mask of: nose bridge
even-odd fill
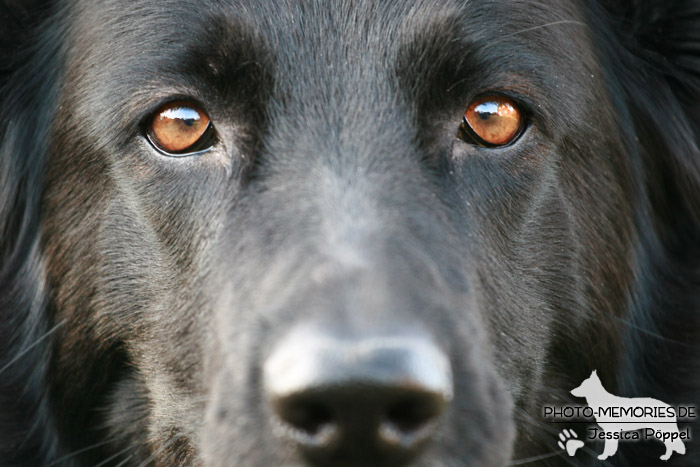
[[[320,188],[319,204],[319,237],[316,247],[322,259],[314,268],[313,277],[320,283],[334,279],[335,275],[346,275],[357,283],[357,287],[366,287],[368,280],[378,286],[386,286],[387,274],[392,274],[389,270],[397,268],[400,258],[390,258],[391,254],[388,250],[395,248],[410,235],[399,216],[400,209],[387,206],[387,200],[382,198],[382,186],[373,186],[369,180],[347,182],[336,178],[325,184],[339,183],[334,187],[325,186]]]
[[[290,157],[297,158],[304,169],[293,174],[294,186],[289,186],[282,195],[287,204],[295,204],[305,213],[295,212],[298,218],[292,221],[304,223],[303,231],[310,233],[302,241],[306,242],[309,250],[320,256],[319,266],[321,270],[335,267],[349,271],[364,269],[380,274],[390,263],[398,264],[402,261],[401,257],[388,258],[389,250],[400,250],[403,243],[419,241],[416,234],[429,228],[441,229],[441,219],[435,214],[440,211],[439,200],[431,196],[429,180],[416,162],[419,158],[411,146],[389,149],[378,140],[347,144],[323,142],[310,149],[306,153],[297,151]],[[432,212],[425,210],[429,196]]]
[[[446,278],[446,270],[455,260],[448,257],[447,249],[450,227],[441,211],[439,202],[426,187],[421,187],[420,174],[407,181],[405,172],[401,174],[372,175],[367,174],[348,179],[343,175],[326,173],[314,188],[314,216],[308,216],[306,222],[313,223],[308,230],[314,232],[301,240],[306,243],[305,254],[298,259],[306,274],[287,302],[287,310],[311,316],[325,316],[351,327],[380,326],[393,320],[419,318],[427,310],[450,309],[457,292],[448,282],[460,283],[458,273]],[[435,235],[443,239],[439,246],[434,243]],[[428,196],[432,204],[432,210],[426,209]]]
[[[264,136],[265,184],[274,188],[279,195],[271,203],[295,206],[292,224],[311,234],[306,237],[311,249],[341,264],[360,266],[391,238],[400,242],[409,237],[417,225],[407,225],[406,218],[418,219],[420,210],[440,202],[431,194],[431,182],[420,147],[415,115],[416,109],[397,80],[392,57],[360,52],[369,32],[350,38],[336,34],[347,19],[330,14],[328,30],[308,30],[306,38],[331,51],[327,56],[307,55],[305,42],[278,57],[275,85],[266,112],[272,130]],[[351,39],[358,42],[348,50],[347,42]],[[287,46],[297,39],[289,36]]]
[[[374,325],[401,316],[419,316],[421,308],[450,308],[447,280],[455,282],[453,273],[449,279],[446,268],[455,261],[447,252],[450,221],[439,196],[435,196],[428,176],[421,168],[415,150],[384,149],[385,153],[376,156],[394,160],[374,163],[363,156],[356,161],[349,152],[353,147],[328,142],[315,144],[296,141],[285,155],[277,155],[279,161],[266,164],[266,173],[257,182],[261,188],[245,207],[248,217],[232,212],[231,237],[223,245],[236,245],[241,231],[250,232],[243,237],[246,249],[263,252],[265,261],[246,270],[245,279],[238,279],[236,308],[256,306],[269,315],[281,313],[291,320],[301,316],[325,316],[340,322],[361,324],[364,318]],[[258,277],[258,294],[248,296],[246,287],[251,277]],[[311,151],[329,151],[324,159],[319,159]]]

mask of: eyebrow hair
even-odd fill
[[[199,29],[202,33],[193,39],[179,59],[183,66],[183,74],[197,76],[217,87],[230,88],[235,85],[237,89],[251,81],[260,84],[269,77],[274,55],[266,43],[265,38],[242,18],[228,14],[210,15]]]

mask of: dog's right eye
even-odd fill
[[[213,131],[210,119],[204,111],[193,103],[179,101],[167,104],[159,108],[149,123],[147,131],[148,138],[152,145],[167,155],[176,156],[189,155],[207,150],[213,145]]]
[[[521,109],[515,101],[507,97],[498,95],[487,95],[473,101],[465,112],[463,122],[456,137],[465,141],[489,148],[502,147],[513,143],[521,134],[525,126],[525,116]]]

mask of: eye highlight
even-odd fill
[[[213,145],[213,132],[210,120],[206,113],[195,104],[184,101],[179,101],[167,104],[158,109],[148,125],[147,134],[150,141],[157,149],[169,155],[188,155],[208,149]]]
[[[521,135],[524,125],[524,116],[518,105],[512,99],[499,95],[489,95],[474,100],[465,111],[463,122],[457,136],[464,141],[477,144],[486,147],[498,147],[505,146],[515,141]]]

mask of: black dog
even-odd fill
[[[450,0],[303,0],[133,1],[1,0],[0,25],[0,466],[418,466],[589,465],[601,451],[590,444],[571,458],[557,444],[561,426],[544,422],[543,405],[574,403],[569,393],[595,369],[609,392],[626,397],[653,397],[672,405],[700,402],[700,1]],[[652,465],[663,451],[661,443],[620,443],[614,465]],[[666,465],[699,465],[700,445],[692,441]]]

